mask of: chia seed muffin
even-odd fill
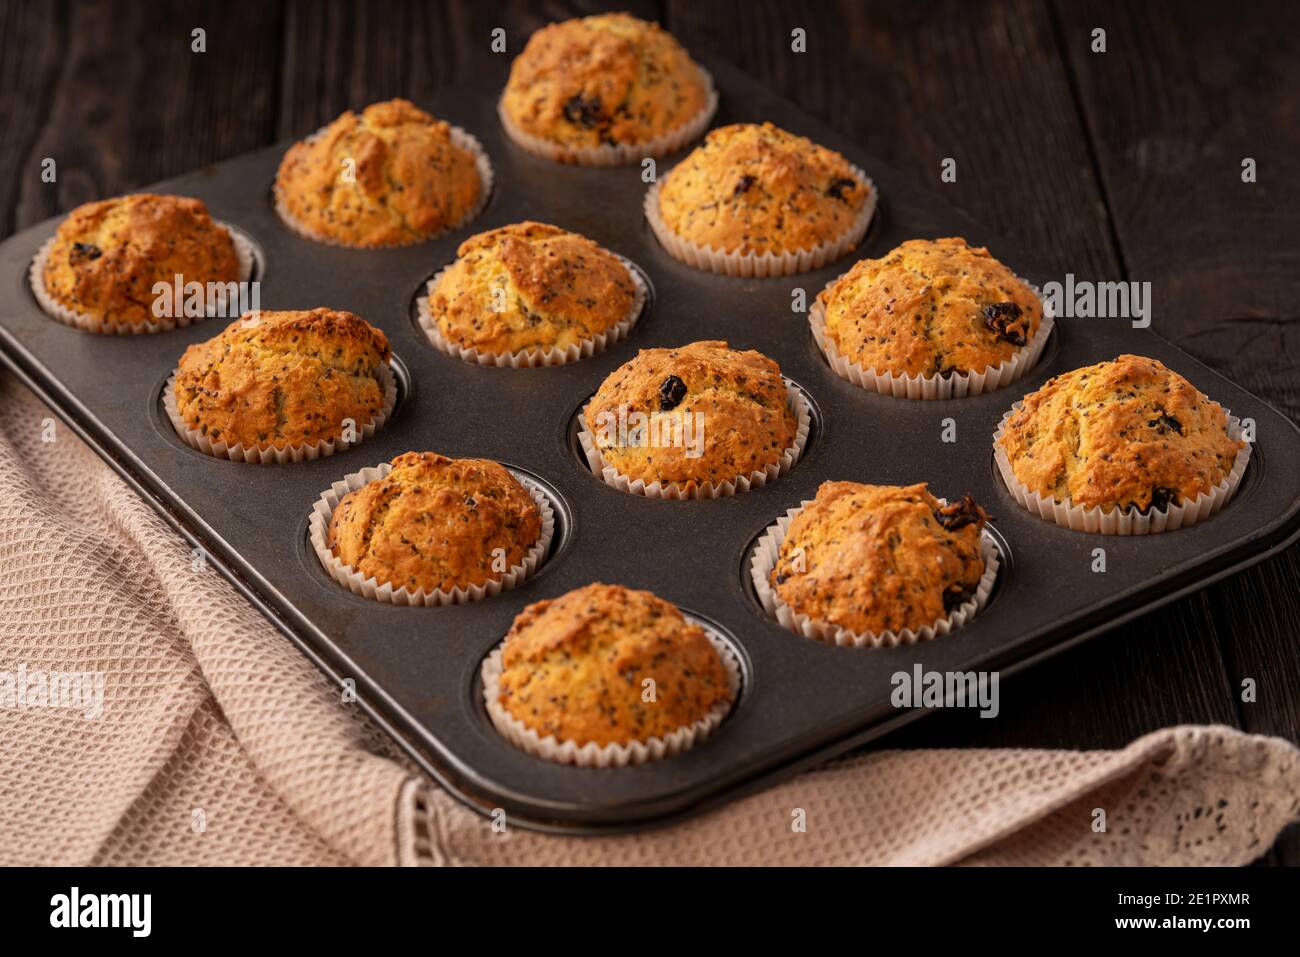
[[[658,26],[624,13],[612,13],[553,23],[534,33],[514,63],[499,105],[499,114],[506,132],[524,149],[557,161],[587,165],[626,163],[672,151],[702,133],[717,104],[710,79],[671,35]]]
[[[597,583],[528,606],[516,617],[499,651],[499,663],[485,662],[485,690],[497,693],[486,702],[495,725],[510,736],[510,725],[517,722],[513,741],[539,754],[563,761],[562,746],[629,747],[657,739],[668,744],[661,754],[687,747],[718,723],[735,698],[736,687],[727,665],[703,628],[685,618],[675,606],[647,591]],[[547,736],[558,746],[544,747]]]
[[[289,148],[280,165],[274,186],[277,211],[296,232],[317,241],[355,247],[387,247],[422,242],[463,223],[477,213],[485,201],[491,180],[490,168],[475,139],[401,98],[366,106],[360,115],[348,110],[322,130]]]

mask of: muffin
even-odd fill
[[[390,247],[425,241],[468,220],[481,209],[491,184],[490,166],[475,139],[401,98],[366,106],[360,115],[347,111],[322,130],[289,148],[280,165],[274,186],[277,211],[296,232],[316,241],[356,247]]]
[[[508,572],[523,565],[542,534],[543,515],[533,496],[503,465],[483,459],[454,459],[432,452],[410,453],[393,458],[386,473],[343,495],[330,515],[325,541],[329,554],[361,577],[413,593],[472,589],[503,580]]]
[[[625,335],[644,302],[644,287],[638,276],[618,257],[585,237],[543,223],[523,222],[480,233],[460,245],[457,260],[429,283],[428,296],[419,300],[421,326],[436,347],[470,361],[500,365],[551,365],[589,356]]]
[[[1249,445],[1232,435],[1226,410],[1156,359],[1123,354],[1117,358],[1054,377],[1012,409],[1003,420],[994,444],[1008,487],[1075,509],[1148,513],[1188,507],[1219,489],[1222,501],[1232,492],[1223,488]]]
[[[660,497],[715,497],[763,483],[793,465],[807,434],[807,411],[785,383],[776,362],[755,351],[731,350],[725,341],[702,341],[676,348],[647,349],[609,375],[582,413],[582,443],[593,470],[620,489]]]
[[[389,368],[390,348],[384,333],[350,312],[318,308],[310,311],[257,311],[229,325],[220,335],[185,349],[169,387],[172,420],[183,437],[197,448],[214,455],[263,461],[287,452],[293,459],[331,453],[338,445],[345,448],[373,432],[391,410],[396,388]]]
[[[670,254],[694,267],[731,275],[783,275],[817,268],[849,251],[862,238],[875,206],[875,189],[861,171],[840,154],[766,123],[731,125],[717,129],[646,194],[646,215],[657,237]]]
[[[556,161],[592,165],[627,163],[671,152],[702,133],[717,105],[710,78],[667,31],[623,12],[586,17],[548,25],[531,36],[523,52],[514,61],[498,108],[503,127],[515,142],[528,151]]]
[[[174,308],[172,316],[154,316],[155,284],[161,282],[172,288],[178,274],[184,283],[235,283],[250,278],[251,250],[245,245],[239,250],[229,230],[212,219],[202,200],[178,196],[135,194],[84,204],[71,212],[38,256],[32,271],[32,289],[47,312],[64,322],[95,332],[152,332],[188,324],[193,318]],[[217,303],[214,297],[206,304],[213,308]]]
[[[547,758],[575,763],[625,763],[668,754],[689,746],[719,723],[736,695],[738,680],[702,626],[687,620],[675,606],[647,591],[597,583],[528,606],[516,618],[499,650],[484,663],[485,700],[494,723],[515,743]],[[585,760],[576,753],[590,744]],[[604,749],[604,757],[590,753]]]
[[[938,381],[981,374],[978,392],[1009,383],[1033,364],[1025,351],[1045,327],[1043,306],[1034,290],[982,247],[971,247],[961,238],[906,241],[881,258],[861,260],[819,294],[810,315],[814,335],[838,373],[860,385],[889,394],[901,379],[927,380],[934,397],[939,397]],[[1034,359],[1042,349],[1043,340],[1035,342]]]

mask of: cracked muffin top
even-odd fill
[[[385,390],[378,369],[390,359],[389,343],[382,332],[350,312],[319,308],[309,311],[259,311],[246,314],[212,339],[189,346],[181,356],[175,380],[175,399],[183,422],[212,441],[234,446],[287,448],[338,438],[347,418],[360,430],[382,410]]]
[[[484,459],[452,459],[433,452],[407,453],[393,459],[390,473],[346,495],[335,509],[329,523],[327,544],[335,556],[360,573],[397,588],[450,591],[501,579],[505,573],[522,561],[541,533],[541,512],[530,493],[502,464]]]
[[[155,282],[173,283],[178,273],[185,283],[232,283],[240,280],[238,258],[229,231],[211,219],[205,204],[197,199],[169,195],[135,194],[85,204],[73,210],[59,226],[41,277],[49,298],[73,311],[110,324],[143,325],[159,321],[152,313]]]
[[[795,612],[860,634],[919,629],[946,617],[973,596],[986,568],[979,543],[987,516],[969,495],[946,506],[933,496],[924,482],[908,486],[873,485],[833,480],[822,484],[816,496],[791,522],[769,579],[778,596]]]
[[[278,204],[293,221],[315,238],[356,246],[379,247],[420,242],[460,223],[477,205],[484,190],[473,153],[453,143],[450,124],[437,119],[402,98],[366,106],[360,115],[348,110],[320,132],[291,146],[280,164],[275,185]]]
[[[1188,502],[1226,479],[1244,442],[1229,437],[1226,410],[1197,390],[1187,379],[1153,359],[1132,355],[1125,355],[1055,377],[1024,398],[1023,405],[1010,416],[1000,440],[1016,478],[1036,493],[1084,507],[1158,509]]]
[[[701,71],[672,36],[658,26],[623,12],[588,17],[551,24],[532,34],[523,52],[514,60],[500,105],[512,123],[522,132],[554,144],[578,147],[645,143],[676,130],[701,113],[708,104],[708,89]]]
[[[897,374],[934,376],[981,371],[1011,359],[1037,332],[1042,320],[1042,305],[1032,289],[982,247],[971,247],[961,238],[906,241],[881,258],[861,260],[817,297],[824,309],[826,335],[840,354],[864,369]]]
[[[735,124],[710,131],[704,141],[664,177],[658,196],[659,214],[670,231],[684,240],[709,249],[742,254],[799,252],[842,237],[850,230],[871,192],[844,156],[770,124]]]
[[[586,409],[584,418],[587,429],[606,462],[629,479],[678,484],[684,488],[725,482],[761,469],[778,461],[795,440],[797,420],[789,405],[787,389],[776,362],[758,352],[731,350],[725,341],[700,341],[676,348],[646,349],[607,377]]]
[[[733,699],[726,667],[701,627],[685,618],[675,606],[647,591],[597,583],[527,606],[513,622],[504,642],[498,700],[505,710],[542,737],[553,734],[558,742],[629,743],[666,735],[706,717],[718,704]]]
[[[566,348],[608,330],[629,316],[637,294],[627,266],[617,257],[585,237],[543,223],[523,222],[480,233],[461,244],[456,262],[443,273],[429,301],[431,315],[444,336],[456,345],[492,354],[505,354],[532,349]]]

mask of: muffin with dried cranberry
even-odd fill
[[[161,282],[171,288],[179,274],[184,284],[199,283],[207,293],[212,283],[223,287],[250,278],[251,250],[238,247],[229,230],[213,220],[202,200],[170,195],[134,194],[81,205],[69,214],[32,266],[33,291],[48,313],[62,321],[93,332],[151,332],[186,324],[193,317],[180,315],[174,307],[169,314],[155,315],[155,284]]]
[[[444,351],[481,364],[526,366],[557,364],[592,355],[621,338],[638,316],[646,294],[643,283],[626,262],[585,237],[547,224],[527,221],[483,232],[461,243],[456,261],[432,280],[419,303],[421,325],[433,344]]]
[[[718,497],[764,483],[794,465],[807,434],[807,412],[799,398],[786,384],[776,362],[758,352],[730,349],[725,341],[702,341],[675,348],[646,349],[608,376],[582,414],[581,441],[593,470],[615,487],[638,494],[672,498]]]
[[[467,221],[481,209],[490,187],[492,172],[476,139],[401,98],[369,105],[359,115],[348,110],[322,130],[289,148],[280,165],[274,187],[277,210],[288,225],[305,237],[322,242],[355,247],[390,247],[422,242]]]
[[[555,161],[588,165],[611,165],[669,153],[701,134],[717,106],[711,80],[670,34],[655,25],[625,13],[612,13],[553,23],[534,33],[513,64],[498,110],[505,131],[522,148]]]
[[[906,241],[881,258],[861,260],[819,294],[809,316],[815,336],[838,373],[862,386],[889,394],[900,379],[931,386],[925,397],[949,397],[954,376],[967,380],[979,373],[979,392],[1007,384],[1027,371],[1043,344],[1039,339],[1032,359],[1025,350],[1044,327],[1043,306],[1033,289],[982,247],[970,247],[963,238]],[[939,380],[947,380],[948,390],[941,390]]]
[[[874,187],[861,171],[840,154],[770,124],[734,124],[716,129],[647,193],[645,207],[648,220],[662,246],[677,259],[697,268],[730,275],[785,275],[817,268],[849,251],[863,237],[876,203]]]
[[[1186,508],[1214,497],[1217,501],[1205,513],[1221,506],[1234,490],[1250,446],[1232,433],[1226,411],[1186,379],[1157,360],[1134,355],[1125,355],[1052,378],[1011,410],[1002,423],[994,445],[1004,479],[1021,504],[1071,527],[1085,528],[1080,514],[1075,521],[1055,507],[1060,503],[1068,511],[1091,512],[1094,519],[1117,510],[1126,518],[1179,509],[1180,524],[1187,524]],[[1124,532],[1124,528],[1089,524],[1085,530]],[[1194,520],[1205,517],[1198,507]]]
[[[641,761],[670,754],[690,746],[718,725],[736,696],[738,677],[703,628],[683,615],[675,606],[647,591],[597,583],[528,606],[516,618],[499,650],[485,661],[483,672],[486,703],[493,722],[512,742],[542,757],[569,763],[607,765]]]

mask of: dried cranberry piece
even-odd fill
[[[968,493],[959,500],[941,506],[934,514],[936,520],[945,528],[949,530],[956,530],[971,524],[983,524],[988,518],[987,514],[974,500],[972,496]]]
[[[827,195],[842,201],[846,200],[844,194],[846,190],[851,190],[858,185],[857,180],[850,178],[839,178],[832,182],[827,190]]]
[[[756,177],[747,174],[741,176],[733,192],[733,196],[738,196],[748,191],[753,186],[756,181]]]
[[[98,246],[88,243],[75,242],[69,257],[69,261],[74,264],[81,261],[92,261],[102,257],[102,251]]]
[[[1151,500],[1148,510],[1152,509],[1157,510],[1164,510],[1174,503],[1178,497],[1176,490],[1166,487],[1153,487],[1151,493]]]
[[[950,613],[967,601],[974,595],[974,589],[960,584],[954,584],[946,589],[942,596],[944,611]]]
[[[683,380],[674,375],[669,375],[661,384],[659,391],[659,406],[662,411],[668,411],[674,408],[680,403],[687,393],[687,388]]]
[[[1162,433],[1166,433],[1172,430],[1181,435],[1182,433],[1182,426],[1180,421],[1175,417],[1165,412],[1161,411],[1160,416],[1148,421],[1148,426],[1155,428]]]
[[[594,96],[589,99],[584,98],[580,92],[569,99],[563,106],[563,112],[566,119],[573,124],[589,129],[598,125],[602,120],[602,105],[598,96]]]
[[[1022,309],[1013,302],[1000,302],[985,306],[983,310],[985,325],[1001,339],[1019,347],[1027,345],[1029,322],[1022,317]]]

